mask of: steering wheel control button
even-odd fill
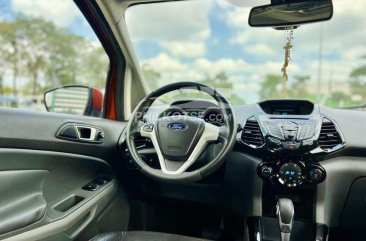
[[[286,163],[282,165],[281,166],[279,170],[279,182],[284,185],[288,187],[293,187],[297,186],[302,183],[303,178],[302,175],[302,170],[300,166],[298,164],[294,163]]]
[[[154,124],[146,124],[142,127],[142,131],[145,132],[152,132],[154,127]]]

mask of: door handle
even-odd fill
[[[84,142],[95,143],[102,143],[104,140],[104,133],[102,129],[98,127],[83,124],[75,123],[66,123],[57,131],[56,136],[57,138],[64,139],[72,141]]]

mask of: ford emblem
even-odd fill
[[[172,123],[168,125],[168,128],[172,130],[181,131],[185,130],[186,128],[187,130],[187,126],[185,124],[181,123]]]

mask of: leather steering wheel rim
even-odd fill
[[[209,175],[219,168],[225,161],[225,158],[232,149],[236,140],[237,128],[237,124],[234,109],[226,98],[218,92],[210,87],[199,83],[189,82],[180,82],[165,86],[151,93],[140,102],[132,113],[127,126],[126,137],[127,146],[131,156],[137,167],[143,174],[156,180],[170,183],[174,182],[187,183],[198,181]],[[193,171],[176,174],[167,174],[162,172],[162,170],[152,168],[143,161],[137,151],[134,140],[135,138],[146,124],[142,122],[145,113],[157,98],[169,92],[181,89],[195,89],[206,93],[213,97],[217,102],[225,120],[225,126],[220,131],[219,137],[223,143],[221,150],[209,163]],[[155,149],[158,148],[154,145]]]

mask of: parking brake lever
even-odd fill
[[[276,213],[278,218],[280,231],[281,233],[281,240],[284,241],[290,241],[290,237],[292,229],[294,213],[294,206],[292,200],[285,198],[280,198],[277,203],[277,209]]]

